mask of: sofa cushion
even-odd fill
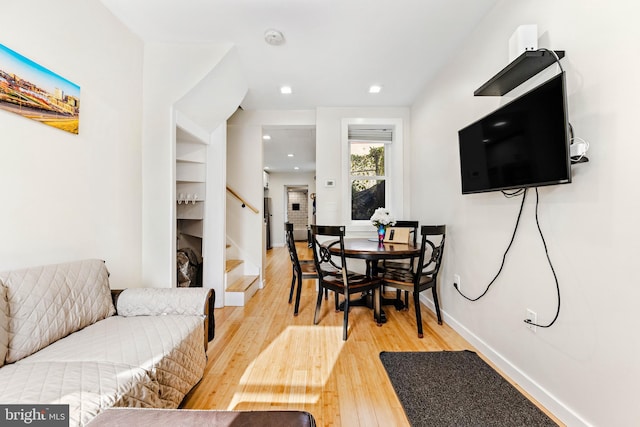
[[[69,426],[83,426],[105,408],[119,407],[165,408],[165,404],[160,398],[159,384],[152,379],[144,369],[123,364],[107,362],[62,362],[28,363],[28,358],[22,362],[5,366],[0,369],[0,401],[4,403],[19,404],[69,404]]]
[[[0,273],[0,283],[6,285],[9,314],[9,337],[6,363],[15,362],[78,330],[114,314],[115,310],[112,302],[107,270],[103,261],[95,259],[28,268]]]
[[[87,327],[37,352],[24,361],[30,363],[57,361],[109,361],[143,368],[159,383],[161,396],[166,407],[178,407],[187,392],[202,378],[206,364],[206,357],[203,340],[204,324],[201,316],[162,315],[164,316],[142,316],[134,317],[112,316]]]
[[[6,295],[7,288],[0,284],[0,367],[4,365],[7,352],[8,340],[8,311]]]

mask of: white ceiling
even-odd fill
[[[312,109],[317,107],[364,106],[409,106],[425,84],[471,31],[497,0],[100,0],[114,15],[145,41],[201,41],[230,43],[236,46],[248,81],[249,91],[241,106],[245,109]],[[272,28],[282,31],[286,42],[280,46],[269,45],[264,40],[265,31]],[[294,93],[286,96],[279,94],[280,85],[291,85]],[[382,92],[376,95],[368,94],[368,87],[373,84],[382,85]]]
[[[308,172],[315,171],[315,128],[311,126],[264,126],[262,135],[266,134],[270,136],[271,140],[263,140],[264,146],[264,157],[263,161],[266,170],[271,173],[276,172],[294,173],[297,172]],[[288,154],[293,154],[293,157],[289,157]]]
[[[100,0],[114,15],[145,41],[188,42],[206,41],[232,44],[236,47],[249,87],[248,92],[241,105],[244,110],[267,109],[311,109],[322,107],[410,106],[423,87],[461,44],[497,0],[179,0]],[[275,29],[284,33],[285,43],[279,46],[268,45],[263,38],[267,29]],[[298,137],[282,135],[290,144],[279,151],[292,151],[291,140],[303,141]],[[292,86],[293,94],[283,96],[279,90],[282,85]],[[379,95],[367,93],[372,84],[383,86]],[[278,166],[274,161],[273,170],[288,166],[288,161]],[[310,159],[300,156],[300,168]],[[265,165],[269,160],[269,151],[265,149]]]

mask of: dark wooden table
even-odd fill
[[[377,274],[377,264],[379,260],[408,259],[418,257],[420,253],[420,248],[411,243],[407,244],[397,243],[384,243],[380,244],[377,239],[357,238],[344,238],[345,257],[358,259],[362,259],[366,261],[366,274],[372,276]],[[370,295],[355,301],[350,301],[350,305],[365,305],[371,308],[373,306],[371,295]],[[400,301],[401,307],[396,299],[389,299],[381,298],[381,304],[386,305],[393,304],[397,309],[401,309],[405,306]],[[332,254],[339,255],[340,251],[339,245],[334,245],[329,249]],[[383,310],[381,311],[382,323],[386,322],[386,317]],[[331,241],[326,243],[330,245]]]
[[[345,256],[351,258],[366,259],[364,260],[374,261],[392,259],[405,259],[419,256],[420,248],[412,244],[392,243],[386,243],[380,244],[377,239],[357,238],[344,238],[345,252]],[[335,246],[330,249],[331,253],[339,254],[339,247]]]
[[[291,410],[291,411],[276,410],[254,411],[199,410],[171,409],[127,408],[110,408],[103,410],[86,425],[92,427],[133,426],[142,427],[170,425],[183,427],[190,426],[197,427],[206,426],[229,427],[233,426],[258,427],[282,427],[286,426],[299,427],[316,427],[315,418],[309,412]]]

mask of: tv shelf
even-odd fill
[[[518,57],[483,85],[474,92],[474,96],[501,96],[507,93],[533,76],[551,65],[555,62],[555,58],[550,52],[544,51],[526,51]],[[565,51],[554,51],[560,60],[565,56]]]

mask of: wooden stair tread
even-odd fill
[[[239,265],[243,263],[243,260],[230,259],[232,260],[226,260],[226,265],[225,272],[228,272],[232,270]]]
[[[230,285],[226,290],[228,292],[243,292],[249,288],[258,278],[256,274],[255,276],[243,276]]]

